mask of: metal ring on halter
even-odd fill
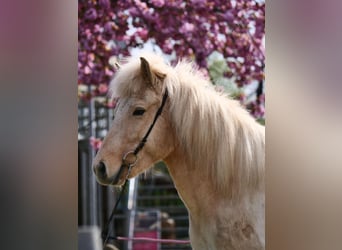
[[[123,163],[128,165],[130,166],[134,166],[136,163],[138,159],[138,156],[133,152],[135,151],[130,151],[128,152],[123,156],[122,161]],[[133,162],[131,163],[127,162],[126,160],[127,158],[131,153],[135,158]]]

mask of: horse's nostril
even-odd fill
[[[106,168],[105,164],[101,161],[96,167],[96,170],[95,171],[97,175],[101,177],[105,177],[106,175]]]

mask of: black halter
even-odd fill
[[[125,189],[127,185],[127,181],[132,168],[136,163],[138,159],[138,154],[143,148],[158,118],[161,114],[166,102],[166,100],[168,96],[168,90],[166,89],[160,106],[156,113],[153,121],[145,135],[134,150],[128,152],[123,156],[121,165],[118,173],[113,181],[113,183],[117,183],[120,177],[122,170],[127,167],[128,171],[121,191],[119,196],[115,204],[107,223],[102,232],[102,238],[104,241],[104,246],[108,240],[109,239],[116,239],[116,237],[114,237],[110,236],[110,230],[108,230],[109,226],[109,225],[113,219],[115,212],[120,201],[123,195]],[[133,156],[135,160],[128,161],[129,156]]]

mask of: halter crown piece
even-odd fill
[[[104,241],[104,245],[107,243],[108,239],[112,239],[116,240],[119,238],[111,236],[110,237],[110,233],[109,226],[111,222],[112,221],[118,205],[122,197],[127,185],[128,179],[129,176],[133,166],[135,165],[138,159],[138,153],[142,150],[145,145],[150,134],[158,118],[161,114],[166,102],[166,100],[168,96],[168,91],[166,88],[165,90],[161,104],[156,113],[153,121],[145,135],[141,140],[138,145],[134,150],[128,152],[123,156],[121,165],[119,171],[114,180],[113,183],[116,183],[120,177],[122,170],[126,167],[129,169],[125,178],[125,181],[119,196],[115,204],[111,214],[102,232],[102,238]],[[127,159],[130,159],[132,158],[134,159],[130,161]]]

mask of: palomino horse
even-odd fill
[[[209,82],[205,80],[191,63],[182,61],[173,67],[165,63],[161,57],[154,55],[146,55],[140,58],[131,58],[117,71],[110,88],[112,96],[119,98],[113,123],[94,161],[94,170],[100,184],[122,186],[126,177],[132,178],[147,170],[155,163],[161,160],[166,163],[179,194],[188,209],[190,224],[189,233],[192,247],[197,250],[248,249],[265,249],[264,208],[265,199],[264,178],[265,135],[264,127],[260,125],[235,101],[215,91]],[[132,167],[127,167],[126,161],[130,161]]]

